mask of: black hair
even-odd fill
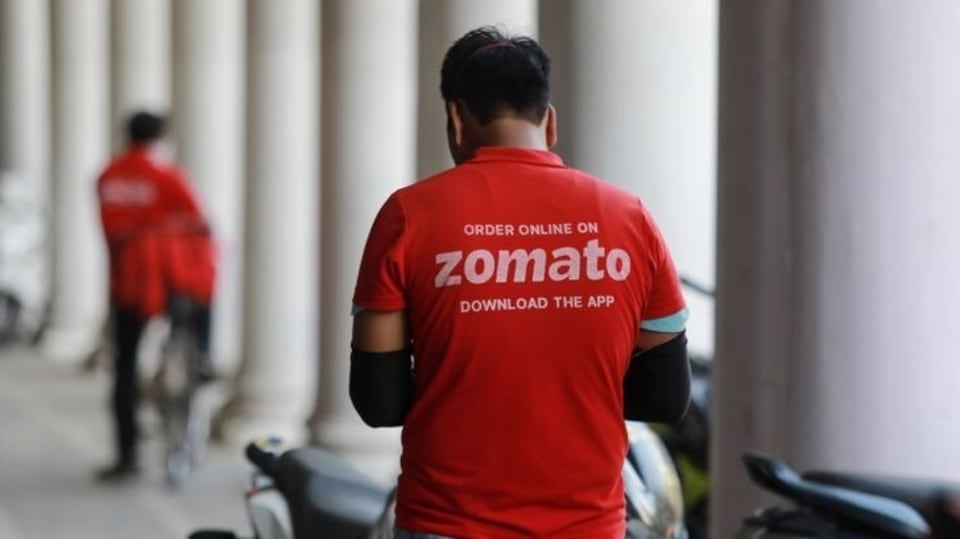
[[[445,102],[461,101],[482,124],[501,117],[519,117],[538,124],[542,121],[549,105],[549,82],[550,60],[540,45],[532,38],[521,36],[507,36],[494,27],[481,27],[467,33],[455,42],[446,53],[441,70],[441,94]]]
[[[127,133],[128,141],[133,144],[143,144],[153,142],[163,137],[166,129],[166,119],[162,116],[146,112],[137,112],[130,117],[127,123]]]

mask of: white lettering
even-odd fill
[[[465,263],[464,273],[468,281],[474,284],[482,284],[488,281],[493,275],[496,269],[493,254],[485,250],[475,250],[467,255]]]
[[[562,281],[566,280],[575,281],[580,279],[580,253],[576,248],[570,247],[564,247],[553,250],[552,254],[555,260],[551,263],[549,270],[549,276],[552,281]]]
[[[499,311],[532,310],[543,310],[549,307],[549,300],[545,297],[519,297],[517,298],[497,298],[470,300],[461,300],[459,304],[460,313]]]
[[[468,236],[512,236],[514,231],[513,225],[509,224],[466,224],[463,228],[463,233]]]
[[[611,249],[606,259],[606,267],[607,273],[613,280],[622,281],[626,279],[630,272],[631,266],[631,260],[627,252],[618,248]]]
[[[145,206],[155,203],[156,195],[154,185],[146,180],[131,178],[123,179],[108,179],[102,185],[99,192],[101,203],[108,205]]]
[[[461,277],[452,275],[453,272],[461,260],[463,255],[462,251],[445,252],[437,254],[435,260],[437,264],[443,264],[443,266],[437,274],[435,278],[435,286],[438,288],[448,286],[453,286],[461,284]]]
[[[582,248],[567,246],[554,249],[548,254],[544,248],[505,250],[500,250],[495,253],[485,249],[479,249],[468,252],[453,251],[436,254],[435,261],[440,266],[435,276],[435,286],[439,288],[463,284],[463,276],[471,284],[485,284],[494,279],[496,283],[511,283],[542,282],[548,279],[553,282],[578,281],[585,277],[593,282],[607,278],[617,281],[625,281],[631,273],[632,263],[629,252],[616,248],[608,250],[601,246],[598,239],[592,239]]]
[[[518,229],[519,235],[530,236],[565,235],[573,234],[574,227],[572,223],[535,223],[533,224],[519,224]]]
[[[610,295],[603,295],[599,296],[591,296],[588,300],[588,307],[593,307],[597,308],[602,307],[607,307],[612,306],[615,300],[614,296]]]
[[[544,282],[544,278],[546,263],[546,252],[542,249],[535,249],[529,252],[521,249],[511,251],[501,250],[498,257],[496,282],[501,283],[508,282],[509,271],[511,262],[515,264],[513,278],[512,282],[519,283],[527,281],[527,269],[530,262],[533,261],[533,274],[530,281],[537,282]]]
[[[589,241],[583,250],[583,254],[587,264],[586,272],[587,278],[591,280],[600,280],[604,278],[604,274],[603,270],[599,269],[599,260],[605,255],[605,249],[599,246],[599,240],[594,239]]]
[[[555,307],[560,308],[582,308],[582,296],[553,296]]]

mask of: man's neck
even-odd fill
[[[511,118],[499,118],[491,121],[477,130],[474,139],[474,147],[493,146],[500,146],[515,147],[538,150],[549,150],[542,129],[526,120]]]

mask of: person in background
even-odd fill
[[[138,112],[130,118],[127,125],[128,144],[125,150],[113,159],[99,177],[97,185],[102,225],[109,253],[110,297],[115,374],[112,397],[112,408],[116,438],[116,461],[97,475],[103,481],[124,479],[139,473],[137,458],[139,386],[137,371],[137,352],[143,329],[151,317],[168,313],[175,304],[195,331],[201,354],[200,369],[206,379],[214,377],[209,353],[210,331],[210,307],[215,279],[213,246],[209,227],[185,174],[180,168],[164,162],[157,156],[156,147],[165,135],[165,118],[146,112]]]
[[[624,419],[674,423],[682,417],[689,401],[690,375],[684,332],[687,312],[673,261],[652,216],[638,198],[566,165],[550,149],[557,140],[557,115],[549,100],[549,59],[535,40],[508,36],[488,27],[468,32],[448,50],[441,69],[441,92],[446,109],[448,143],[455,167],[392,193],[377,214],[364,249],[354,296],[353,336],[349,388],[353,405],[366,423],[375,427],[402,426],[402,455],[397,497],[396,535],[399,539],[464,537],[501,538],[529,537],[623,539],[626,516],[621,472],[628,446]]]

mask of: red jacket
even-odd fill
[[[205,304],[211,302],[215,278],[214,247],[204,218],[182,171],[152,158],[147,148],[135,146],[113,160],[99,178],[98,187],[102,223],[110,255],[111,300],[117,305],[138,310],[145,318],[162,313],[171,294],[179,292]]]

